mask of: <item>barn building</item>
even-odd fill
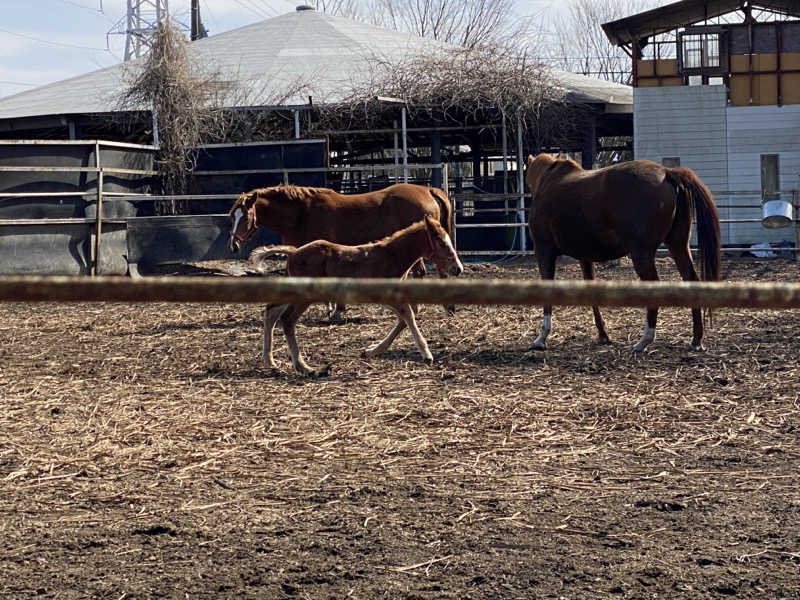
[[[796,203],[800,183],[800,3],[793,0],[684,0],[602,25],[610,42],[625,49],[633,58],[634,156],[673,166],[681,165],[692,168],[715,194],[721,218],[751,222],[723,223],[723,243],[732,246],[769,242],[795,242],[795,233],[790,226],[791,202]],[[760,216],[771,217],[764,222],[783,228],[764,228]],[[756,212],[742,207],[755,205]]]
[[[449,47],[440,42],[319,12],[307,6],[298,6],[296,11],[192,42],[192,49],[201,60],[238,84],[241,91],[232,108],[281,112],[290,123],[294,119],[296,127],[286,128],[291,137],[326,137],[331,153],[348,156],[355,162],[368,162],[377,151],[394,149],[394,136],[400,133],[400,107],[384,125],[367,131],[357,123],[334,130],[315,128],[314,107],[341,101],[358,78],[368,76],[377,61],[429,52]],[[138,130],[121,129],[116,100],[130,78],[131,64],[121,64],[0,99],[0,139],[108,139],[152,143],[146,125]],[[551,148],[580,153],[588,166],[607,139],[626,138],[629,144],[632,131],[632,104],[630,87],[554,70],[551,77],[566,101],[581,109],[579,131],[567,139],[542,139],[527,131],[524,142],[527,149]],[[414,158],[471,162],[478,172],[490,168],[488,158],[502,155],[501,114],[483,114],[485,121],[463,124],[438,122],[418,112],[407,123],[408,148],[427,149],[432,155]],[[515,123],[509,123],[507,145],[510,152],[516,148]],[[461,155],[454,149],[469,147],[469,151]]]

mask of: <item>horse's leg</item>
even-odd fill
[[[631,256],[634,268],[641,280],[646,281],[656,281],[659,279],[656,267],[655,258],[655,249],[651,250],[632,251]],[[648,307],[646,311],[645,321],[643,333],[640,339],[632,348],[633,353],[641,353],[655,338],[655,333],[658,311],[658,307]]]
[[[303,375],[309,375],[314,373],[315,371],[311,366],[307,364],[300,351],[296,338],[296,324],[300,317],[310,304],[307,303],[296,305],[291,305],[291,309],[285,312],[281,318],[281,322],[286,339],[291,359],[296,372]]]
[[[262,361],[266,363],[273,368],[277,368],[273,355],[272,349],[273,345],[272,340],[272,336],[275,324],[281,317],[290,305],[286,304],[279,305],[272,304],[265,306],[263,319],[264,323],[262,351]]]
[[[429,365],[433,363],[433,357],[424,338],[421,333],[416,322],[412,306],[407,304],[390,307],[397,313],[399,318],[404,321],[414,339],[416,345],[425,362]]]
[[[366,357],[373,357],[385,351],[391,344],[400,332],[401,332],[406,328],[407,324],[398,314],[398,320],[392,329],[384,339],[366,349],[363,354]]]
[[[420,258],[412,267],[408,273],[414,278],[422,278],[426,276],[427,272],[424,262],[424,259]],[[455,316],[455,305],[443,305],[443,308],[448,316]],[[447,278],[446,274],[439,273],[439,278]],[[418,312],[415,307],[414,313]]]
[[[538,258],[538,263],[541,280],[553,280],[555,276],[556,254],[551,252],[543,251],[539,252],[539,248],[545,245],[538,242],[536,245]],[[551,325],[552,305],[544,305],[542,322],[539,336],[535,339],[532,345],[532,349],[539,350],[545,350],[547,347],[546,341],[551,329]]]
[[[606,344],[610,343],[605,324],[598,306],[592,306],[595,324],[598,330],[598,342],[602,344]],[[593,280],[595,276],[594,263],[588,260],[580,260],[584,280]]]
[[[331,302],[327,303],[328,311],[328,320],[333,322],[338,321],[342,319],[342,315],[346,309],[346,306],[343,304]]]
[[[688,247],[685,244],[674,247],[670,246],[670,251],[680,274],[684,281],[699,281]],[[693,336],[690,349],[700,351],[704,350],[702,342],[704,331],[703,326],[702,313],[700,307],[693,307],[691,310],[693,325]]]

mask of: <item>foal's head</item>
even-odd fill
[[[251,237],[256,230],[257,226],[255,215],[255,201],[258,193],[255,190],[250,192],[240,194],[234,203],[229,213],[231,224],[230,234],[228,247],[231,253],[236,253],[240,250],[242,245]]]
[[[436,266],[439,273],[445,273],[449,275],[456,276],[460,275],[463,271],[463,267],[453,246],[448,234],[438,221],[428,214],[425,218],[426,233],[429,245],[428,251],[425,255],[425,258],[431,260]]]

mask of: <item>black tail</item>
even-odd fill
[[[715,281],[720,279],[720,255],[721,239],[719,217],[711,192],[692,170],[682,167],[668,169],[674,177],[680,191],[692,202],[696,223],[697,237],[700,256],[701,278],[706,281]]]

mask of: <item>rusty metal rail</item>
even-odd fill
[[[392,279],[276,278],[156,277],[135,280],[123,277],[27,276],[0,276],[0,302],[18,301],[83,302],[108,301],[138,302],[245,303],[338,301],[350,304],[365,303],[395,304],[404,302],[433,304],[490,305],[578,305],[627,306],[734,307],[759,309],[800,308],[800,283],[658,282],[616,281],[548,281],[451,279],[447,280],[404,281]]]

